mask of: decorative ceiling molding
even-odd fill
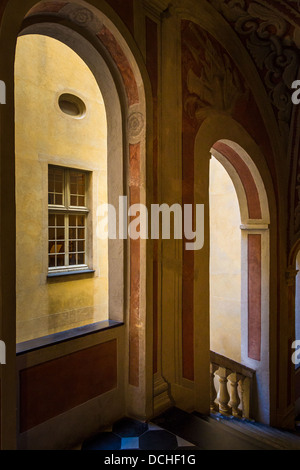
[[[259,3],[269,8],[273,8],[277,13],[279,15],[285,18],[285,20],[292,24],[293,26],[298,27],[300,26],[300,4],[299,0],[289,0],[291,1],[283,0],[255,0]]]
[[[293,39],[295,27],[281,13],[271,2],[263,0],[248,1],[242,0],[207,0],[211,5],[229,22],[241,39],[254,61],[262,79],[273,106],[281,133],[284,138],[288,138],[292,110],[291,91],[291,85],[297,76],[299,65],[299,51]],[[274,0],[278,4],[285,3],[280,0]],[[295,12],[299,17],[300,25],[300,13]]]

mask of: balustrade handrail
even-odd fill
[[[210,351],[210,362],[219,366],[227,369],[230,370],[235,373],[242,375],[251,379],[255,376],[255,370],[254,370],[235,361],[231,359],[221,355],[213,351]]]

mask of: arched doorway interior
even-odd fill
[[[223,247],[227,245],[227,255],[232,254],[232,262],[227,274],[227,283],[232,276],[232,284],[226,289],[226,275],[220,276],[220,283],[226,295],[235,285],[235,304],[231,296],[232,305],[230,309],[231,314],[235,311],[232,325],[230,329],[230,315],[226,314],[226,306],[225,302],[219,302],[218,313],[222,327],[223,321],[228,327],[227,337],[225,327],[222,331],[226,344],[223,350],[227,356],[244,366],[255,372],[252,379],[251,404],[251,410],[246,411],[259,421],[269,423],[269,271],[269,227],[270,221],[268,203],[266,193],[262,179],[254,163],[246,152],[234,142],[226,140],[222,140],[215,143],[211,150],[211,154],[223,167],[229,176],[234,187],[238,202],[239,211],[235,200],[235,210],[229,216],[234,226],[235,243],[240,246],[232,247],[228,240]],[[227,220],[227,226],[218,225],[212,232],[219,230],[219,235],[224,242],[223,237],[231,235],[223,231],[226,226],[229,231],[231,226]],[[213,280],[211,276],[211,292],[213,292]],[[216,304],[212,298],[212,306],[216,309]],[[239,379],[236,375],[234,388]],[[217,264],[212,257],[211,262]],[[220,340],[216,336],[215,343]],[[221,344],[218,351],[222,351]],[[212,254],[215,249],[211,247]],[[240,284],[240,297],[238,292]],[[235,343],[234,348],[230,343]],[[234,272],[234,262],[236,267]],[[213,339],[213,330],[211,334]]]
[[[240,229],[241,223],[239,205],[235,189],[230,177],[220,162],[213,155],[210,162],[210,346],[211,350],[237,362],[241,362],[241,233]]]

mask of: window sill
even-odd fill
[[[52,346],[83,337],[103,331],[104,331],[125,325],[123,322],[119,322],[108,320],[100,322],[69,330],[58,333],[40,338],[31,340],[21,343],[17,344],[16,349],[17,356]]]
[[[96,272],[93,270],[86,269],[84,270],[65,271],[59,272],[49,272],[47,276],[48,279],[52,279],[53,278],[70,276],[86,274],[93,274]]]

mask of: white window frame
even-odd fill
[[[78,169],[48,164],[48,176],[47,180],[49,183],[49,168],[56,168],[62,170],[64,174],[63,193],[63,205],[50,204],[48,199],[48,217],[47,230],[48,236],[47,235],[48,244],[47,242],[48,250],[47,249],[48,256],[48,274],[75,272],[81,272],[89,269],[87,262],[89,258],[88,233],[88,216],[90,213],[88,206],[89,202],[88,197],[89,171]],[[65,265],[61,266],[49,267],[49,214],[58,215],[64,215],[65,243]],[[84,240],[85,244],[85,260],[84,264],[70,265],[68,264],[69,256],[69,215],[81,215],[85,216],[85,236]],[[70,193],[70,175],[71,171],[84,173],[86,177],[85,198],[86,206],[72,206],[69,204],[71,200]],[[49,188],[47,193],[49,199]]]

